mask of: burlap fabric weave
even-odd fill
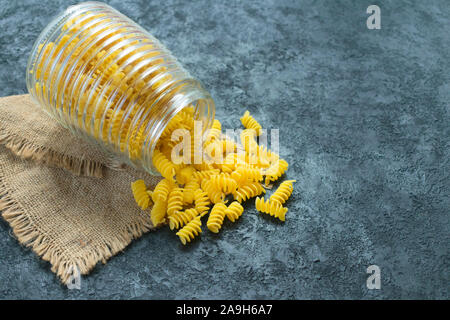
[[[50,117],[26,95],[15,96],[0,98],[0,210],[4,219],[9,223],[15,236],[21,244],[31,247],[34,252],[52,265],[52,269],[64,283],[69,282],[73,273],[87,274],[101,260],[104,264],[107,259],[124,249],[130,242],[153,228],[148,212],[142,211],[135,203],[130,187],[131,182],[137,179],[144,179],[151,190],[160,179],[129,167],[117,171],[115,162],[97,147],[77,137]]]

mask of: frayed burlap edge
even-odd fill
[[[14,200],[10,190],[4,183],[3,173],[0,171],[0,211],[2,211],[2,216],[10,225],[19,242],[27,247],[29,247],[40,257],[51,264],[51,271],[57,274],[64,284],[69,285],[75,276],[80,275],[87,275],[96,265],[100,260],[103,264],[111,257],[123,250],[130,244],[133,239],[137,239],[145,233],[153,229],[153,226],[143,218],[139,218],[137,222],[124,227],[117,233],[116,238],[112,241],[93,244],[89,244],[91,250],[86,254],[71,258],[62,250],[54,245],[52,239],[39,230],[30,217],[25,214],[23,208]]]
[[[90,160],[77,158],[72,156],[61,154],[47,147],[39,146],[35,146],[24,138],[19,137],[11,132],[5,132],[5,130],[0,129],[0,144],[3,144],[17,156],[24,159],[29,159],[48,166],[53,166],[65,169],[78,176],[84,176],[103,177],[103,173],[105,166],[103,163]]]

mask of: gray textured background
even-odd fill
[[[281,128],[281,153],[290,163],[288,177],[298,179],[285,225],[262,217],[251,206],[235,226],[227,222],[218,237],[206,231],[200,240],[184,248],[173,233],[166,229],[145,235],[105,265],[98,265],[91,275],[83,278],[81,290],[69,290],[62,286],[43,261],[28,249],[21,247],[11,235],[9,226],[2,220],[0,234],[0,298],[275,298],[449,298],[449,137],[450,3],[446,1],[233,1],[117,1],[110,3],[149,30],[169,48],[195,76],[202,80],[215,99],[219,117],[228,129],[239,126],[239,117],[247,107],[266,128]],[[51,17],[73,2],[67,1],[2,1],[0,7],[0,96],[26,93],[24,74],[27,57],[33,42]],[[382,290],[368,290],[365,285],[367,267],[372,264],[381,266]],[[381,6],[382,30],[366,29],[366,9],[371,3]]]

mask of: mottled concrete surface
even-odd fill
[[[272,299],[347,298],[366,299],[449,298],[449,206],[449,135],[450,5],[448,1],[227,1],[117,1],[111,4],[155,34],[211,92],[217,104],[218,116],[228,128],[239,126],[239,117],[247,107],[267,128],[280,128],[282,156],[291,164],[287,177],[297,179],[286,222],[282,224],[259,216],[251,204],[242,219],[234,225],[228,223],[217,237],[206,231],[200,240],[184,248],[172,232],[163,230],[146,235],[105,265],[98,265],[91,275],[83,278],[81,290],[66,290],[49,270],[49,266],[28,249],[21,247],[11,235],[10,227],[2,220],[0,235],[0,298],[113,298],[195,298],[268,298]],[[66,1],[2,1],[0,7],[0,96],[25,93],[24,71],[28,54],[35,39],[51,17],[71,3]],[[371,3],[381,6],[382,30],[367,30],[366,9]],[[381,290],[366,289],[366,268],[373,263],[381,267]]]

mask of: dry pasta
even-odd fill
[[[226,210],[225,213],[227,217],[230,221],[235,222],[242,214],[244,210],[244,209],[240,203],[236,201],[233,201]]]
[[[158,149],[154,153],[154,164],[164,177],[156,186],[152,193],[143,186],[143,193],[155,203],[151,211],[151,220],[154,225],[159,225],[167,221],[171,230],[180,229],[177,233],[182,243],[186,244],[201,233],[201,218],[209,213],[206,225],[211,232],[217,233],[221,230],[225,217],[234,222],[243,214],[244,209],[241,203],[256,196],[255,206],[257,210],[284,221],[288,209],[282,206],[293,193],[293,180],[284,181],[270,196],[269,201],[257,196],[267,192],[261,183],[268,184],[279,179],[288,168],[288,163],[266,147],[258,145],[256,138],[261,132],[261,127],[247,111],[241,119],[246,128],[241,134],[242,146],[221,135],[221,125],[219,121],[215,121],[208,140],[202,145],[213,149],[212,156],[225,154],[223,163],[210,163],[204,162],[191,165],[182,163],[177,165],[172,163],[169,156],[176,144],[170,140],[170,133],[179,128],[193,131],[193,107],[188,107],[183,110],[169,122]],[[135,195],[136,201],[140,204],[145,204],[141,197]],[[225,205],[230,197],[234,199],[229,206]],[[142,182],[136,181],[136,187],[142,187]],[[193,146],[197,142],[192,139],[189,143]],[[227,144],[232,146],[227,148]]]
[[[222,226],[225,215],[225,211],[227,210],[227,206],[223,203],[218,203],[216,204],[215,204],[211,211],[211,212],[207,221],[207,226],[210,231],[216,233],[218,233]]]
[[[269,200],[265,201],[264,198],[257,197],[255,201],[255,205],[257,210],[264,213],[268,214],[281,220],[281,221],[285,221],[285,215],[288,210],[288,209],[283,207],[280,203],[276,201],[272,201],[272,202]]]
[[[145,183],[143,180],[137,180],[131,184],[131,187],[136,203],[144,210],[148,208],[150,201],[150,197],[147,191]]]
[[[293,191],[293,182],[295,182],[295,180],[286,180],[281,183],[277,189],[270,197],[270,201],[276,201],[282,204],[288,200]]]
[[[189,222],[189,223],[175,234],[179,236],[181,243],[185,244],[189,242],[201,233],[202,233],[200,216],[199,216],[194,219]]]

